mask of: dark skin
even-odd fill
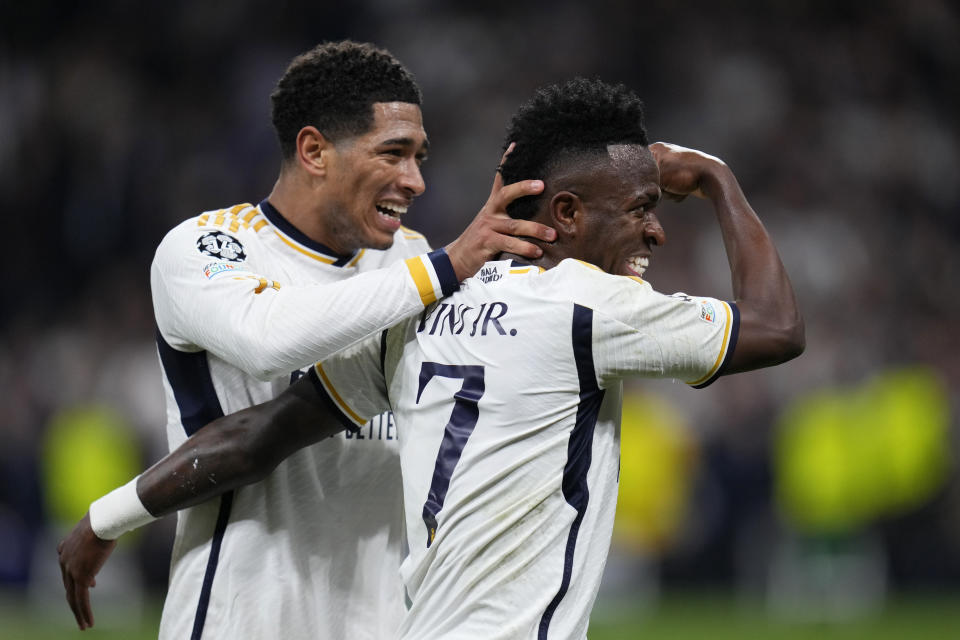
[[[654,247],[665,245],[666,237],[655,212],[662,195],[678,202],[690,195],[711,201],[722,235],[730,267],[734,299],[740,311],[740,332],[734,355],[723,371],[724,375],[776,365],[800,355],[805,347],[804,326],[790,280],[768,233],[747,200],[730,168],[718,159],[697,151],[659,142],[649,145],[649,153],[636,145],[613,145],[609,156],[558,169],[549,180],[544,195],[545,204],[533,219],[555,228],[559,234],[555,244],[537,243],[544,249],[543,257],[529,262],[548,269],[569,256],[581,259],[614,274],[637,275],[626,266],[628,257],[651,258]],[[643,156],[653,154],[648,163]]]
[[[253,406],[207,424],[175,450],[141,475],[137,485],[138,494],[149,512],[158,517],[204,502],[221,494],[263,479],[282,461],[298,450],[343,431],[342,425],[321,399],[308,379],[302,379],[270,402]],[[90,528],[89,512],[57,547],[67,600],[81,630],[92,627],[94,622],[88,589],[96,585],[95,577],[115,547],[116,541],[99,539]],[[262,429],[269,424],[279,428]]]
[[[654,211],[663,195],[679,201],[690,195],[712,200],[730,264],[735,299],[741,313],[740,338],[724,375],[780,363],[799,355],[804,349],[804,327],[790,282],[773,244],[728,167],[719,160],[696,151],[656,143],[647,148],[635,145],[618,145],[608,148],[608,156],[580,160],[575,167],[559,167],[548,179],[542,206],[533,220],[557,229],[557,241],[539,244],[544,254],[532,262],[547,269],[570,257],[593,263],[611,273],[633,276],[637,258],[649,260],[655,247],[663,245],[667,239]],[[338,416],[320,399],[309,379],[303,379],[269,402],[218,419],[198,431],[180,447],[140,476],[136,490],[147,511],[159,517],[206,501],[228,491],[265,478],[286,456],[341,431]],[[58,548],[67,598],[81,630],[94,624],[88,591],[116,543],[95,537],[86,515]],[[504,257],[525,258],[507,252]]]
[[[192,506],[244,485],[261,480],[290,454],[342,430],[333,414],[309,401],[317,398],[311,387],[296,384],[271,403],[253,407],[205,426],[179,448],[142,475],[136,487],[148,512],[159,517]],[[507,248],[535,258],[543,252],[531,239],[549,242],[556,238],[556,232],[548,226],[529,221],[511,219],[505,212],[508,204],[519,197],[541,193],[544,183],[539,180],[527,180],[504,186],[500,174],[496,173],[488,200],[462,234],[445,248],[459,280],[472,275],[488,260]],[[102,540],[93,533],[87,513],[57,548],[67,600],[81,631],[94,625],[89,596],[95,577],[115,547],[117,542]],[[294,204],[321,201],[330,194],[315,163],[328,146],[311,126],[300,131],[296,162],[288,162],[270,197],[296,213],[302,213]],[[425,147],[425,138],[396,139],[386,146],[390,162],[381,183],[414,192],[422,189],[408,186],[411,182],[422,186],[419,176],[419,157]],[[375,130],[359,137],[370,144],[369,163],[377,164],[383,145]],[[258,425],[281,420],[284,428],[276,431],[259,429]],[[376,199],[385,199],[389,193],[376,192]],[[513,148],[512,144],[500,159],[502,163]],[[353,173],[369,173],[355,168]]]

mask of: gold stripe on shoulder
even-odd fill
[[[222,209],[201,214],[198,218],[197,223],[199,227],[210,226],[223,227],[226,225],[231,232],[235,232],[242,228],[248,228],[248,223],[260,212],[247,203],[234,205],[228,209]],[[248,208],[253,210],[242,218],[238,214]]]
[[[573,259],[577,262],[585,266],[597,271],[601,271],[603,270],[598,267],[590,263],[581,260],[575,259]]]
[[[400,230],[402,231],[404,238],[409,239],[425,239],[424,235],[416,231],[402,225],[401,224]]]

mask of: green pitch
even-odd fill
[[[627,604],[597,603],[588,636],[590,640],[790,640],[938,640],[960,638],[960,593],[893,598],[882,611],[870,616],[840,623],[820,624],[789,622],[772,617],[762,609],[740,606],[730,594],[682,594],[669,593],[654,607],[632,607]],[[97,618],[97,627],[82,633],[72,626],[72,617],[64,601],[63,607],[41,610],[7,601],[0,603],[0,638],[7,640],[145,640],[156,638],[160,610],[158,602],[148,608],[141,619],[131,620],[107,619],[106,612]]]
[[[637,639],[670,640],[941,640],[960,638],[960,594],[954,593],[923,596],[903,596],[889,600],[883,610],[871,615],[834,623],[803,623],[776,618],[760,606],[745,606],[738,603],[731,594],[685,594],[667,594],[653,609],[641,610],[620,604],[597,602],[589,632],[589,640],[628,640]]]

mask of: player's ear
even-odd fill
[[[576,236],[578,226],[583,215],[583,203],[579,196],[569,191],[559,191],[552,196],[549,204],[550,216],[552,224],[560,234],[570,237]]]
[[[326,172],[330,153],[333,149],[332,143],[316,128],[312,126],[306,126],[299,130],[296,141],[296,151],[298,163],[310,174],[322,177]]]

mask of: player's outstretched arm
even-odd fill
[[[198,504],[239,487],[262,479],[284,459],[296,451],[343,430],[342,418],[331,410],[307,376],[270,401],[220,418],[201,428],[180,446],[133,481],[95,502],[89,511],[57,547],[67,600],[81,630],[93,626],[94,621],[88,590],[95,585],[95,577],[114,549],[118,535],[175,511]]]
[[[455,290],[459,282],[473,275],[485,262],[504,250],[532,257],[542,251],[536,246],[510,234],[525,235],[550,242],[555,236],[553,229],[528,221],[510,219],[504,210],[513,199],[542,191],[542,181],[526,181],[503,187],[498,173],[489,200],[464,233],[446,249],[411,258],[378,270],[362,273],[340,282],[282,286],[269,278],[267,273],[244,272],[237,264],[215,263],[226,270],[207,276],[210,257],[197,250],[197,234],[205,231],[189,224],[179,226],[162,241],[151,269],[151,286],[159,333],[170,350],[161,349],[161,357],[176,351],[207,351],[261,380],[269,380],[325,359],[370,335],[374,335],[404,319],[420,313],[429,304]]]
[[[540,258],[542,250],[537,246],[521,238],[528,237],[550,242],[556,240],[556,231],[550,227],[535,222],[510,218],[506,212],[507,205],[518,198],[542,193],[544,186],[541,180],[523,180],[504,187],[499,167],[495,175],[490,195],[484,206],[463,233],[445,248],[457,276],[460,281],[472,276],[489,260],[504,252],[512,253],[532,259]],[[514,147],[512,142],[501,158],[501,164]]]
[[[721,231],[731,271],[733,294],[740,313],[739,338],[732,358],[724,370],[725,374],[775,365],[800,355],[805,347],[804,325],[789,278],[772,241],[760,220],[749,204],[730,168],[719,159],[695,150],[659,142],[650,145],[661,172],[661,188],[665,195],[679,200],[690,194],[712,201]]]

